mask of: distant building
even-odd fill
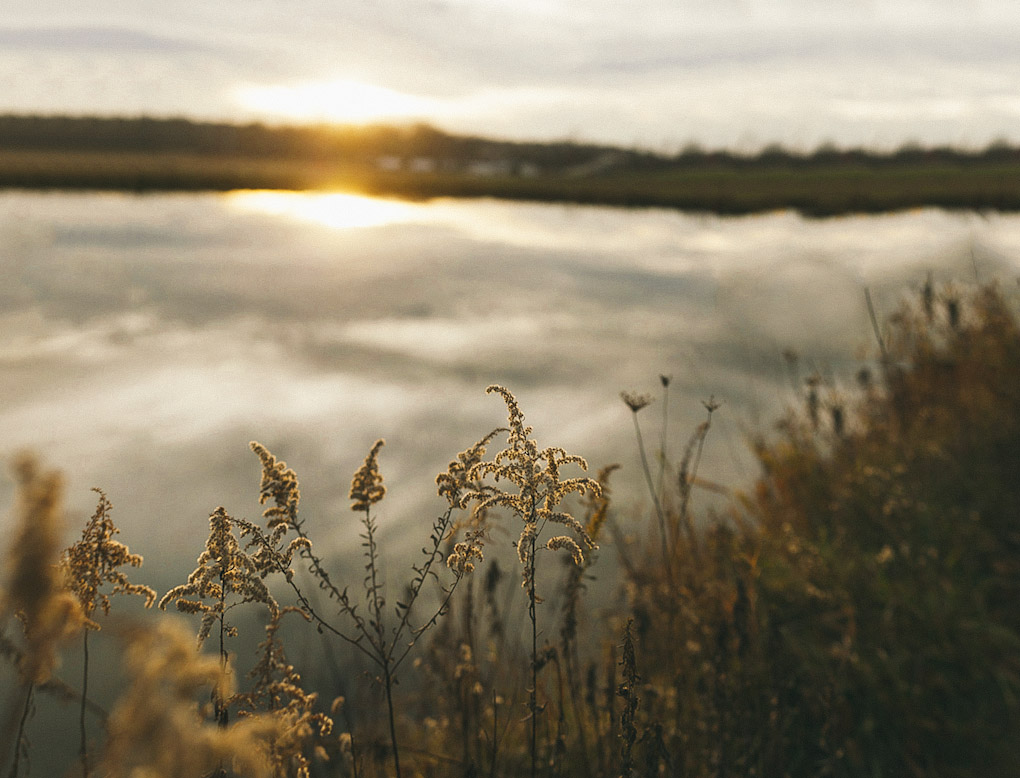
[[[409,167],[412,173],[428,173],[435,172],[438,166],[436,161],[434,159],[427,157],[416,157],[411,160]]]
[[[488,177],[504,175],[511,175],[513,172],[513,163],[508,160],[477,160],[471,162],[466,166],[466,170],[469,174],[481,177]]]
[[[400,157],[392,155],[377,157],[376,164],[377,169],[386,172],[395,172],[401,170],[403,166],[403,161]]]

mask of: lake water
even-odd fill
[[[784,349],[798,353],[803,374],[815,369],[835,387],[851,385],[858,361],[876,352],[863,295],[868,286],[881,314],[921,286],[929,270],[939,282],[1001,279],[1014,288],[1020,254],[1020,217],[926,211],[811,221],[789,212],[734,218],[672,212],[478,201],[395,202],[342,195],[271,193],[148,195],[3,192],[0,200],[0,455],[29,446],[66,473],[72,518],[81,521],[93,508],[91,485],[107,490],[124,540],[136,550],[173,563],[174,570],[149,569],[146,577],[161,590],[179,581],[202,546],[209,513],[220,504],[237,516],[257,517],[258,462],[246,445],[257,438],[296,469],[302,480],[303,512],[321,548],[339,552],[356,548],[358,528],[346,497],[351,476],[377,436],[388,440],[380,461],[389,492],[379,515],[385,546],[419,545],[441,504],[434,495],[433,479],[457,453],[506,419],[502,401],[483,392],[493,382],[514,390],[540,444],[562,446],[598,465],[620,461],[619,492],[639,497],[642,486],[629,412],[618,397],[621,389],[658,392],[660,374],[672,375],[669,450],[675,452],[704,414],[701,399],[722,400],[700,473],[715,481],[738,487],[754,474],[745,443],[796,398]],[[662,406],[642,411],[646,440],[656,450]],[[4,482],[0,494],[9,506],[12,487]]]

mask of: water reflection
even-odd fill
[[[619,389],[655,390],[659,372],[672,374],[673,451],[703,415],[701,400],[713,395],[724,402],[708,444],[702,472],[716,482],[733,483],[749,475],[744,438],[795,399],[782,352],[792,348],[835,389],[853,377],[857,358],[875,352],[863,296],[865,285],[886,314],[932,270],[937,280],[1014,279],[1020,254],[1020,218],[934,211],[813,221],[786,212],[741,218],[488,201],[404,203],[334,194],[124,195],[0,193],[0,328],[0,425],[3,454],[30,445],[69,474],[69,501],[80,515],[91,509],[90,486],[103,486],[114,501],[126,541],[143,553],[157,548],[173,571],[150,570],[157,588],[172,583],[193,558],[209,512],[218,506],[254,518],[258,471],[247,441],[258,438],[298,470],[308,524],[325,549],[357,551],[357,534],[346,500],[348,480],[377,436],[388,438],[381,465],[389,487],[381,528],[399,542],[418,543],[406,527],[437,509],[430,484],[451,458],[504,419],[501,403],[483,394],[488,382],[512,387],[543,444],[559,444],[598,465],[621,461],[618,495],[641,495],[628,412],[618,398]],[[646,434],[657,446],[653,411]]]
[[[410,222],[424,215],[425,209],[403,201],[375,198],[342,193],[304,193],[264,190],[241,190],[224,195],[225,205],[240,212],[277,218],[284,217],[340,230],[373,227]]]

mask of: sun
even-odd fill
[[[235,95],[237,101],[247,110],[276,118],[303,122],[361,123],[392,120],[427,120],[442,112],[441,102],[354,80],[342,79],[320,82],[306,82],[288,85],[247,85],[237,88]]]

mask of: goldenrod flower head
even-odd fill
[[[191,614],[203,614],[198,636],[199,646],[207,638],[214,623],[224,618],[225,612],[232,605],[228,601],[228,595],[233,594],[240,596],[239,602],[257,602],[265,604],[275,616],[280,608],[263,581],[259,565],[241,549],[232,529],[235,520],[220,506],[209,516],[210,530],[205,549],[199,557],[196,569],[189,575],[187,583],[173,588],[159,601],[159,608],[164,610],[171,601],[180,611]]]
[[[262,577],[279,570],[290,580],[294,574],[290,567],[294,552],[300,549],[311,549],[311,542],[302,532],[298,517],[298,508],[300,500],[299,483],[295,472],[272,454],[260,443],[253,441],[248,445],[260,459],[262,466],[259,502],[263,505],[271,499],[274,504],[262,512],[269,534],[265,534],[255,525],[243,520],[232,520],[241,528],[240,537],[249,539],[246,547],[250,550],[249,558]],[[282,547],[282,539],[291,528],[299,534],[286,547]]]
[[[99,497],[96,510],[86,525],[79,540],[64,551],[61,560],[68,587],[76,595],[91,628],[98,629],[98,625],[91,618],[97,606],[107,615],[110,609],[109,595],[101,591],[102,584],[109,583],[113,587],[109,594],[132,594],[145,597],[145,607],[151,607],[156,598],[156,592],[148,586],[131,583],[123,572],[118,569],[123,566],[140,567],[144,561],[140,555],[131,553],[127,546],[112,538],[119,533],[110,516],[112,504],[103,490],[94,488]]]
[[[459,508],[466,508],[467,494],[472,491],[476,491],[481,487],[471,476],[472,470],[485,456],[487,444],[503,429],[496,428],[471,447],[457,455],[457,459],[450,462],[447,471],[439,474],[436,478],[439,496],[446,498],[452,507]]]
[[[556,536],[548,540],[545,547],[551,550],[565,549],[570,552],[574,562],[579,567],[583,566],[584,562],[584,558],[582,550],[573,539],[568,536]]]
[[[524,587],[533,586],[534,550],[538,537],[546,523],[562,524],[576,534],[588,549],[598,548],[585,529],[573,516],[557,509],[560,502],[571,493],[602,494],[599,483],[587,477],[560,479],[560,467],[571,463],[586,471],[588,465],[583,458],[567,454],[562,448],[552,447],[539,450],[535,441],[531,438],[532,428],[524,424],[524,417],[513,394],[503,386],[493,385],[487,388],[487,393],[497,393],[504,399],[508,411],[507,448],[495,455],[492,461],[476,463],[469,471],[469,479],[480,481],[486,476],[491,476],[495,482],[506,481],[516,487],[516,491],[507,491],[494,487],[476,490],[465,495],[461,502],[475,501],[479,512],[496,505],[507,508],[523,519],[524,525],[516,546],[523,569]],[[576,542],[577,554],[559,539],[553,547],[569,549],[576,560],[583,557]],[[458,564],[469,560],[458,555],[454,561]]]
[[[23,623],[27,644],[21,658],[21,670],[27,681],[37,683],[47,680],[57,664],[59,643],[76,633],[83,626],[84,618],[77,600],[65,586],[64,577],[57,563],[60,550],[62,522],[62,479],[57,472],[41,472],[35,457],[24,453],[15,460],[13,468],[18,489],[15,513],[17,526],[16,535],[8,553],[8,570],[7,590],[0,602],[0,616],[16,612]]]
[[[277,460],[261,443],[253,441],[249,444],[252,450],[260,459],[263,466],[260,487],[260,504],[264,504],[272,498],[275,504],[262,513],[267,522],[267,529],[274,530],[273,539],[276,543],[287,529],[295,525],[300,497],[299,484],[295,472],[282,461]]]
[[[366,457],[363,464],[355,474],[352,480],[349,496],[353,502],[350,510],[357,511],[366,511],[374,504],[382,500],[385,494],[385,488],[382,484],[383,478],[378,469],[377,454],[386,441],[379,439],[375,443]]]
[[[610,491],[609,478],[614,471],[620,468],[620,464],[613,464],[602,468],[598,473],[596,479],[600,486],[600,492],[597,494],[590,492],[584,498],[588,513],[585,525],[585,529],[592,538],[597,541],[603,527],[608,517],[610,502],[609,497]]]
[[[484,557],[482,551],[484,536],[484,528],[477,528],[468,531],[464,540],[455,544],[453,551],[446,561],[447,567],[453,571],[458,577],[465,575],[473,571],[475,567],[473,560],[482,561]]]

